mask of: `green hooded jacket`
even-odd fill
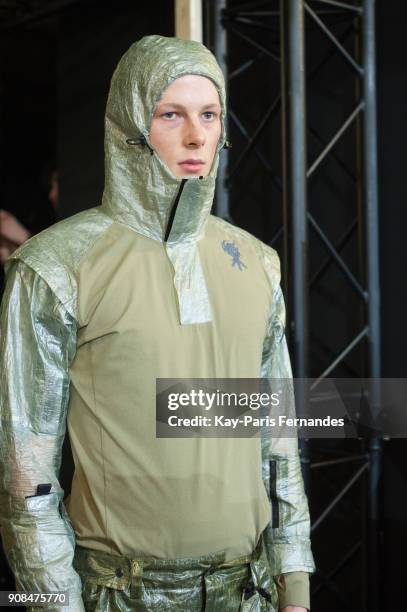
[[[201,43],[149,35],[132,45],[120,61],[112,79],[105,117],[105,187],[101,204],[57,223],[24,243],[6,262],[6,287],[1,310],[0,363],[0,523],[5,551],[20,590],[44,592],[69,589],[72,610],[82,610],[80,578],[71,565],[75,544],[122,555],[151,555],[165,559],[190,557],[224,549],[228,560],[251,552],[263,532],[271,574],[277,578],[285,574],[287,588],[280,588],[281,602],[309,606],[306,594],[294,603],[288,587],[315,570],[309,535],[309,513],[301,473],[297,440],[218,438],[168,439],[155,437],[155,378],[292,378],[284,330],[286,317],[280,283],[280,263],[276,251],[246,232],[210,214],[214,194],[219,155],[225,143],[225,89],[223,75],[213,55]],[[209,176],[177,179],[151,147],[149,129],[157,100],[173,80],[188,73],[210,78],[220,92],[222,132]],[[67,422],[75,465],[71,494],[65,506],[58,477]],[[50,483],[50,493],[39,496],[37,485]]]

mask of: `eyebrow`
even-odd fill
[[[163,102],[160,104],[160,108],[164,107],[165,106],[170,106],[175,108],[184,109],[185,111],[185,107],[181,104],[169,102]],[[205,109],[206,109],[215,107],[220,109],[221,108],[219,104],[217,103],[210,103],[200,108]]]

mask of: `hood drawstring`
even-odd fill
[[[146,146],[150,149],[150,154],[153,155],[154,151],[149,145],[146,140],[144,135],[141,135],[138,139],[134,139],[130,138],[126,139],[126,143],[133,146],[136,145]]]

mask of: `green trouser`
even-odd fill
[[[149,558],[130,558],[76,546],[73,565],[82,580],[82,593],[86,611],[99,612],[127,611],[146,612],[278,612],[278,595],[274,580],[270,573],[261,537],[252,554],[225,562],[223,553],[217,553],[190,559],[178,559],[172,560]]]

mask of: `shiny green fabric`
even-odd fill
[[[276,585],[270,574],[261,539],[251,555],[226,562],[222,554],[213,554],[191,559],[166,560],[151,558],[130,558],[77,547],[74,560],[74,567],[81,576],[83,584],[83,599],[87,610],[94,612],[103,612],[113,610],[137,610],[137,612],[149,612],[153,610],[174,610],[181,612],[278,612],[278,597]]]
[[[263,478],[270,499],[270,462],[276,461],[276,491],[279,509],[279,524],[274,528],[270,522],[265,531],[265,543],[270,564],[274,574],[303,570],[313,573],[315,569],[310,543],[310,519],[308,505],[304,489],[297,438],[279,438],[262,436]],[[261,372],[261,378],[292,381],[292,372],[285,334],[286,315],[284,299],[279,281],[274,287],[274,297],[264,344]],[[286,412],[291,415],[295,414],[295,405],[286,407]],[[271,283],[275,282],[274,274],[270,274]],[[271,270],[271,266],[267,266],[266,270]],[[289,396],[294,400],[294,393]],[[266,251],[268,258],[270,251]]]
[[[43,592],[53,589],[70,590],[71,610],[82,611],[81,580],[72,566],[75,537],[62,501],[63,495],[58,479],[69,392],[69,367],[75,353],[78,322],[78,274],[81,263],[97,241],[115,222],[162,243],[172,204],[181,184],[158,157],[149,151],[148,128],[157,94],[181,74],[204,74],[213,80],[220,94],[223,119],[225,114],[223,77],[212,55],[199,43],[152,36],[137,42],[122,59],[113,78],[106,114],[106,183],[101,207],[94,207],[56,224],[22,245],[6,262],[6,290],[2,302],[0,336],[0,522],[5,551],[19,589]],[[221,137],[209,177],[188,179],[179,201],[168,242],[163,243],[174,270],[174,287],[178,302],[180,326],[212,321],[212,310],[196,244],[204,237],[214,191],[219,152],[225,141],[224,123]],[[315,568],[309,543],[309,512],[302,481],[297,440],[271,441],[265,438],[263,442],[263,478],[268,496],[270,489],[270,459],[277,464],[276,487],[281,520],[279,526],[268,525],[264,533],[264,542],[271,575],[293,572],[313,572]],[[256,241],[270,285],[272,298],[260,376],[290,378],[291,368],[284,334],[285,318],[278,257],[274,250]],[[38,483],[52,483],[51,494],[43,496],[34,496]],[[129,145],[127,139],[137,139],[140,134],[145,135],[147,146]],[[241,230],[227,226],[237,239]]]
[[[84,609],[81,598],[81,580],[72,567],[75,537],[63,504],[63,491],[58,480],[62,448],[66,427],[66,414],[69,392],[69,367],[76,350],[76,321],[67,311],[43,279],[21,260],[15,260],[8,266],[7,281],[1,305],[0,331],[0,531],[5,552],[16,581],[17,590],[43,593],[53,590],[69,590],[71,606],[62,608],[70,612],[79,612]],[[35,496],[38,483],[52,483],[52,489],[49,495]]]

